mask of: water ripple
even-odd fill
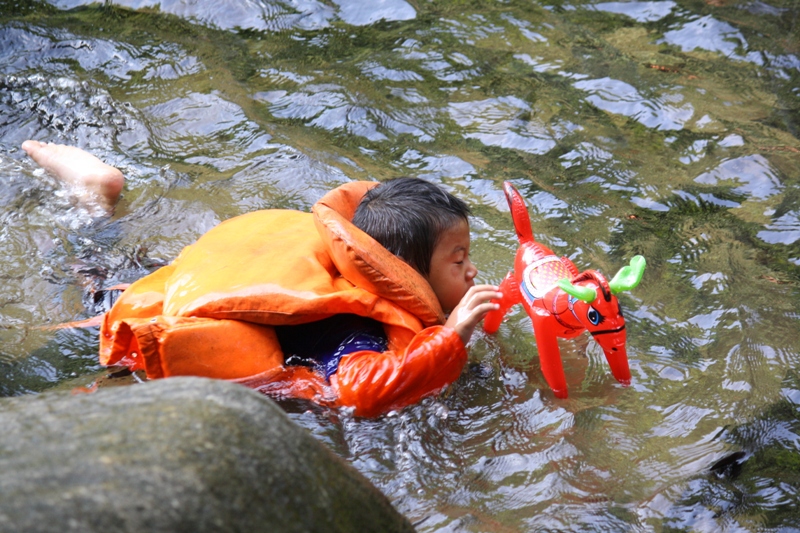
[[[162,152],[171,154],[176,158],[190,158],[197,155],[206,155],[211,147],[216,146],[219,151],[224,144],[223,139],[241,129],[256,129],[255,125],[248,126],[248,119],[239,106],[222,98],[218,93],[214,92],[209,94],[193,93],[163,103],[152,105],[146,109],[151,118],[152,128],[155,134],[152,143],[158,146]]]
[[[408,150],[400,157],[400,163],[405,167],[416,170],[415,175],[422,178],[430,180],[438,180],[441,178],[459,178],[470,175],[475,173],[475,167],[457,156],[426,156],[415,150]]]
[[[345,22],[357,26],[367,25],[382,19],[389,21],[397,21],[410,20],[416,18],[416,11],[409,3],[404,0],[372,0],[365,2],[358,0],[332,0],[339,8],[338,16]]]
[[[334,15],[334,9],[316,0],[259,1],[255,0],[221,0],[214,2],[188,2],[181,0],[111,0],[112,4],[135,10],[156,8],[160,11],[209,26],[225,30],[246,29],[268,31],[277,31],[293,28],[304,30],[314,30],[328,27]],[[93,0],[49,0],[52,4],[61,9],[72,9],[97,3]]]
[[[546,37],[532,29],[533,25],[530,21],[518,19],[509,13],[504,13],[500,16],[505,20],[517,27],[517,28],[524,37],[534,43],[544,43],[548,41]]]
[[[536,191],[527,201],[533,213],[543,218],[567,218],[572,208],[569,204],[548,191]]]
[[[158,79],[167,80],[173,80],[185,76],[202,72],[205,68],[196,57],[191,56],[183,57],[176,57],[173,55],[166,56],[157,61],[153,60],[146,70],[143,79],[148,80]],[[163,55],[156,51],[149,51],[154,55]]]
[[[303,91],[295,92],[279,91],[263,92],[253,95],[256,99],[270,104],[270,112],[277,118],[306,120],[310,126],[315,126],[331,131],[341,130],[374,141],[381,141],[389,139],[380,129],[386,130],[396,135],[410,134],[422,141],[430,141],[439,126],[424,117],[430,111],[424,108],[415,111],[388,113],[356,101],[343,92],[341,87],[330,84],[305,86]]]
[[[464,129],[466,137],[478,139],[486,145],[519,150],[535,154],[544,154],[556,147],[556,140],[551,129],[534,119],[526,119],[523,115],[530,113],[531,109],[527,103],[513,96],[509,96],[476,101],[450,104],[449,111],[451,118]]]
[[[442,20],[443,28],[438,28],[433,31],[438,31],[453,36],[459,41],[469,45],[473,45],[482,40],[498,34],[502,34],[507,30],[503,26],[487,22],[487,18],[484,15],[475,13],[464,17],[464,21],[453,18]]]
[[[706,15],[684,25],[679,29],[665,32],[663,36],[665,42],[678,46],[685,52],[691,51],[698,48],[720,53],[729,58],[744,60],[744,57],[737,54],[737,50],[747,50],[747,43],[741,32],[726,22],[721,22],[710,15]]]
[[[480,75],[480,71],[477,67],[473,68],[473,63],[467,56],[460,52],[455,52],[446,56],[441,52],[434,50],[426,50],[420,41],[412,39],[406,39],[395,51],[405,60],[420,61],[420,65],[423,69],[433,72],[437,79],[448,82],[465,80]]]
[[[313,76],[304,76],[290,71],[273,68],[265,68],[260,71],[260,76],[271,81],[273,83],[277,85],[282,85],[288,83],[301,85],[314,80]]]
[[[272,15],[268,25],[270,29],[274,31],[291,28],[308,31],[318,30],[326,28],[330,26],[330,21],[334,16],[334,12],[333,8],[321,1],[315,0],[283,0],[283,2],[289,9],[288,13],[282,12]]]
[[[719,53],[727,58],[739,61],[745,61],[766,68],[780,77],[787,80],[791,77],[788,71],[800,70],[800,60],[795,54],[775,54],[768,50],[755,50],[750,48],[742,32],[737,29],[729,23],[720,21],[709,15],[697,18],[678,29],[665,32],[661,41],[680,47],[682,51],[689,52],[698,49]]]
[[[766,199],[781,191],[782,187],[780,181],[771,166],[768,160],[759,154],[755,154],[738,158],[726,160],[715,168],[696,177],[694,181],[706,185],[716,186],[728,182],[741,183],[743,184],[732,189],[736,193],[761,200]]]
[[[771,224],[767,225],[765,229],[757,233],[757,237],[766,242],[772,244],[779,244],[790,245],[796,243],[800,238],[800,210],[794,210],[782,214],[773,220]]]
[[[412,104],[427,103],[428,99],[421,95],[417,89],[413,88],[391,88],[390,93],[392,96],[400,98],[406,102]]]
[[[677,4],[671,0],[664,1],[630,2],[603,2],[584,7],[606,12],[625,15],[641,23],[652,22],[658,21],[672,13]]]
[[[112,140],[126,144],[134,144],[147,137],[148,132],[132,108],[114,100],[107,91],[73,79],[60,77],[50,78],[38,74],[30,76],[0,76],[0,125],[3,129],[2,146],[18,148],[24,140],[33,139],[77,145],[89,150],[99,157],[118,166],[122,166],[122,158],[119,153],[110,153],[109,148]]]
[[[420,75],[413,71],[392,69],[383,66],[373,61],[362,64],[361,67],[362,72],[370,78],[374,80],[407,81],[421,81],[424,79]]]
[[[274,208],[291,208],[308,211],[312,205],[328,191],[350,180],[342,171],[321,162],[291,147],[281,146],[269,153],[253,155],[246,164],[227,180],[213,183],[210,188],[232,195],[241,214],[254,210]]]
[[[559,157],[562,161],[561,166],[567,169],[578,164],[583,164],[589,169],[603,168],[606,162],[612,159],[613,155],[612,153],[600,148],[589,142],[581,142],[574,146],[573,150]]]
[[[660,130],[681,130],[685,123],[691,119],[694,113],[694,107],[689,103],[678,105],[684,98],[679,92],[667,93],[652,99],[646,99],[632,86],[622,81],[606,77],[601,79],[579,81],[574,83],[575,87],[590,93],[586,99],[596,107],[610,113],[619,114],[629,117],[648,127]]]
[[[696,141],[684,151],[684,155],[678,159],[680,162],[686,165],[699,161],[705,156],[706,150],[710,142],[710,139],[701,139]]]
[[[547,60],[538,56],[534,58],[525,53],[521,53],[513,55],[514,58],[522,61],[533,68],[534,71],[542,73],[563,68],[563,62],[560,60]]]
[[[67,70],[59,67],[63,61],[76,61],[83,70],[95,72],[103,76],[123,80],[129,80],[132,73],[143,70],[145,64],[132,52],[133,48],[121,43],[115,43],[106,40],[79,38],[61,30],[49,30],[33,27],[24,30],[12,27],[0,27],[0,61],[7,75],[47,65],[50,69]]]

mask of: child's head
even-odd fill
[[[472,284],[477,271],[469,259],[469,208],[465,203],[434,184],[415,178],[398,178],[380,184],[367,192],[357,209],[352,220],[353,224],[369,235],[391,252],[414,268],[428,280],[445,312],[452,311]]]

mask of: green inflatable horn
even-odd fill
[[[614,294],[635,288],[639,283],[643,275],[646,264],[645,258],[640,255],[636,255],[631,260],[629,265],[622,268],[619,271],[609,283],[609,287]]]
[[[566,277],[557,282],[557,285],[565,292],[574,297],[587,303],[590,303],[594,301],[597,295],[596,290],[589,287],[573,285]]]

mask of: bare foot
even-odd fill
[[[22,144],[22,149],[40,166],[56,178],[65,183],[79,187],[87,193],[81,200],[93,200],[98,203],[109,212],[113,211],[121,193],[124,182],[124,177],[118,169],[103,162],[98,158],[79,148],[71,146],[28,140]]]

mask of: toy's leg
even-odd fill
[[[532,318],[534,332],[539,353],[541,369],[545,379],[557,398],[564,399],[568,397],[568,390],[560,356],[560,350],[558,345],[556,336],[549,332],[547,326],[547,320],[539,320]]]
[[[520,302],[520,297],[519,288],[513,271],[510,271],[503,280],[498,288],[504,297],[498,302],[501,308],[488,312],[484,319],[484,330],[488,333],[492,334],[497,331],[505,315],[512,306]]]

